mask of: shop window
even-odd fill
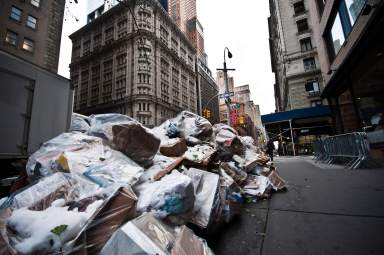
[[[307,51],[312,50],[312,45],[311,40],[310,38],[306,38],[301,40],[300,39],[301,51],[303,52]]]

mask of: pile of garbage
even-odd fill
[[[228,221],[240,213],[241,203],[268,198],[272,192],[284,189],[286,185],[267,156],[255,146],[252,137],[240,137],[233,128],[222,124],[211,125],[209,121],[195,114],[186,111],[150,130],[128,116],[117,114],[102,114],[86,117],[74,113],[70,132],[62,134],[45,143],[29,159],[25,170],[31,183],[0,201],[0,254],[50,254],[54,253],[77,254],[175,254],[206,255],[213,254],[204,240],[197,236],[186,225],[208,230]]]

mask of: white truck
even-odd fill
[[[38,149],[41,144],[63,132],[67,131],[70,127],[74,92],[69,80],[63,77],[48,71],[34,64],[28,62],[0,50],[0,162],[2,167],[5,161],[10,161],[18,159],[25,159],[31,154]],[[6,177],[5,169],[1,169],[0,173],[1,177]]]

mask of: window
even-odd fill
[[[10,18],[14,20],[19,22],[21,21],[22,11],[22,10],[14,6],[12,6],[11,11]]]
[[[301,14],[305,12],[305,8],[304,3],[303,1],[301,1],[294,3],[294,6],[293,4],[295,15],[297,15]]]
[[[366,0],[345,0],[345,2],[346,8],[349,14],[351,24],[353,25],[357,19],[359,15],[365,4]]]
[[[333,49],[332,55],[335,56],[339,51],[345,40],[345,36],[343,30],[343,28],[341,22],[340,16],[338,13],[337,15],[332,26],[330,36],[332,42],[331,45]]]
[[[36,29],[37,27],[37,19],[34,17],[30,15],[28,15],[27,22],[27,26],[33,29]]]
[[[312,57],[313,58],[308,58],[303,60],[304,66],[305,71],[310,71],[315,69],[316,67],[315,59]]]
[[[341,0],[337,10],[337,12],[330,30],[327,32],[326,39],[329,50],[329,55],[332,61],[339,51],[344,42],[350,33],[354,24],[359,17],[360,13],[366,2],[366,0]]]
[[[8,30],[6,36],[5,41],[8,43],[16,46],[17,40],[17,34],[15,32]]]
[[[307,92],[318,92],[320,91],[319,86],[319,82],[316,80],[308,80],[305,85],[305,88]]]
[[[40,6],[40,0],[30,0],[30,2],[33,6],[38,7]]]
[[[307,31],[309,29],[308,26],[307,19],[305,19],[297,21],[297,25],[298,31],[299,33]]]
[[[308,51],[312,49],[311,39],[310,38],[307,38],[300,40],[301,50],[303,52]]]
[[[34,41],[30,40],[31,39],[24,38],[23,44],[22,48],[27,51],[32,52],[34,51]]]

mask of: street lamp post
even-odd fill
[[[235,71],[235,69],[228,69],[226,63],[226,52],[227,50],[228,57],[231,58],[232,58],[232,54],[229,50],[228,47],[225,47],[224,52],[224,58],[223,69],[216,69],[224,72],[225,91],[224,96],[225,94],[225,102],[227,106],[227,122],[230,127],[230,102],[229,98],[230,98],[229,92],[228,77],[227,72],[230,71]]]

